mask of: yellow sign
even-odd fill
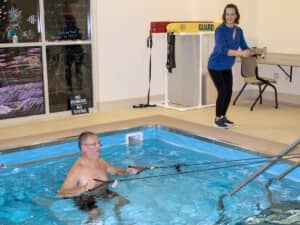
[[[206,32],[213,32],[220,24],[221,23],[211,22],[181,22],[179,23],[171,23],[167,25],[167,32],[183,33],[187,33]]]

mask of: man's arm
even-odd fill
[[[132,174],[136,174],[138,171],[138,169],[134,168],[129,168],[123,169],[125,168],[119,168],[112,165],[110,163],[103,159],[101,159],[105,165],[106,169],[109,174],[120,175],[124,175],[124,176]]]
[[[84,185],[79,185],[79,176],[80,170],[79,172],[80,166],[76,164],[75,163],[68,173],[66,178],[60,190],[57,195],[57,197],[71,197],[76,196],[88,190],[88,183]]]

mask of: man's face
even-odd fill
[[[95,153],[99,154],[101,146],[101,144],[97,136],[95,135],[91,136],[89,136],[82,142],[81,147],[83,151],[84,149],[84,151],[89,153],[92,152],[90,153]]]

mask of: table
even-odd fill
[[[289,78],[290,82],[292,82],[293,68],[294,67],[300,67],[300,54],[293,54],[275,53],[267,53],[266,57],[264,58],[258,57],[257,62],[258,64],[277,65],[285,75]],[[283,66],[287,66],[289,67],[289,71],[283,68]]]

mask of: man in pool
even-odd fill
[[[138,169],[134,168],[128,168],[124,169],[116,167],[112,165],[104,159],[100,158],[99,155],[101,147],[101,144],[96,134],[88,131],[81,133],[78,139],[78,143],[82,154],[80,158],[75,162],[69,171],[65,180],[57,196],[60,197],[74,197],[75,204],[81,209],[89,212],[94,220],[96,218],[101,214],[100,210],[96,205],[96,197],[99,197],[105,200],[114,198],[118,200],[115,206],[116,217],[120,218],[120,209],[123,205],[128,204],[128,200],[114,192],[110,191],[107,186],[107,182],[109,181],[109,174],[120,175],[129,175],[138,173]]]

